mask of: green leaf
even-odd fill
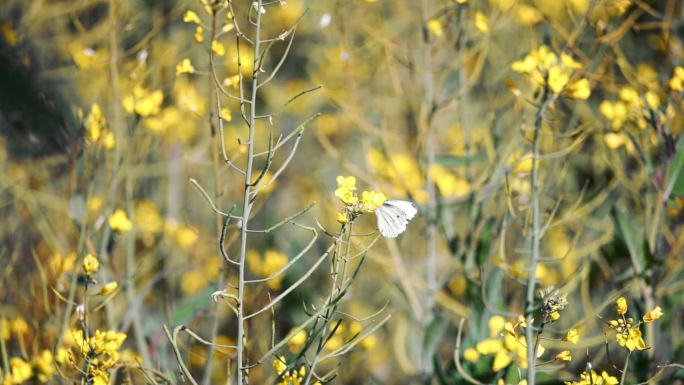
[[[439,343],[443,340],[443,337],[449,325],[449,321],[437,314],[432,321],[428,326],[423,337],[423,351],[424,357],[432,357],[437,348]]]
[[[644,246],[645,240],[645,234],[635,228],[631,220],[624,211],[615,207],[614,214],[615,219],[618,225],[619,231],[623,238],[628,250],[634,265],[644,269],[646,261],[645,258]]]
[[[677,151],[672,162],[670,166],[670,170],[668,178],[668,187],[672,186],[672,193],[678,196],[684,196],[684,147],[682,144],[682,139],[684,136],[677,142]]]

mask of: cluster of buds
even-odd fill
[[[560,313],[567,305],[567,294],[560,294],[558,290],[551,287],[540,290],[539,295],[542,299],[542,322],[547,323],[555,321],[560,318]]]

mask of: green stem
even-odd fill
[[[531,197],[533,230],[532,231],[532,246],[531,261],[529,265],[525,309],[527,326],[525,334],[526,338],[528,370],[527,373],[527,381],[528,385],[534,385],[536,378],[536,349],[528,349],[533,346],[534,338],[533,318],[534,306],[534,294],[536,286],[536,272],[540,254],[541,226],[541,218],[539,196],[539,165],[540,147],[539,134],[541,130],[542,122],[548,96],[548,88],[545,86],[542,97],[541,104],[536,114],[533,136],[533,147],[531,181]]]
[[[237,340],[237,385],[243,385],[244,356],[243,356],[245,347],[244,334],[244,318],[245,314],[244,303],[244,291],[248,225],[251,205],[250,201],[251,197],[251,183],[253,167],[254,151],[254,143],[256,116],[256,106],[258,83],[260,49],[261,13],[262,1],[258,0],[256,6],[256,18],[254,46],[254,61],[252,74],[250,111],[249,122],[249,130],[247,146],[247,167],[245,171],[245,190],[243,200],[243,207],[240,240],[239,273],[238,290],[237,317],[238,329],[236,338]]]
[[[626,378],[626,376],[629,360],[631,356],[632,351],[629,351],[627,355],[623,369],[621,375],[621,377],[619,385],[623,385]]]

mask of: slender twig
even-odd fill
[[[260,66],[259,60],[260,54],[261,12],[262,0],[255,1],[257,11],[256,15],[255,36],[253,50],[254,58],[252,76],[252,84],[250,110],[248,121],[247,164],[245,172],[245,188],[243,202],[242,224],[240,234],[240,246],[238,287],[237,342],[237,385],[243,385],[245,373],[244,362],[245,339],[244,330],[246,318],[245,313],[244,291],[248,227],[249,217],[251,206],[251,185],[254,157],[254,149],[256,105],[258,86],[258,78]]]
[[[535,349],[530,349],[534,342],[533,313],[535,309],[534,298],[536,283],[536,269],[540,258],[541,228],[541,220],[539,190],[540,186],[539,179],[539,166],[540,144],[539,136],[541,129],[544,115],[548,100],[548,87],[544,87],[541,104],[536,114],[533,136],[533,146],[531,180],[532,230],[532,244],[531,261],[529,265],[526,296],[525,307],[526,321],[528,326],[525,331],[526,343],[528,348],[527,353],[528,368],[527,375],[527,381],[529,385],[534,385],[536,377],[536,367],[535,369],[536,356]]]
[[[463,368],[460,361],[461,349],[461,341],[463,326],[466,319],[462,318],[459,323],[456,343],[456,347],[454,351],[453,358],[457,370],[465,380],[473,384],[480,385],[486,385],[479,381],[474,378],[467,372]]]

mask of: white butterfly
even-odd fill
[[[397,236],[405,231],[408,223],[417,213],[417,209],[414,203],[408,201],[398,200],[386,200],[382,205],[375,210],[377,221],[378,229],[383,236],[390,238],[396,238]]]

